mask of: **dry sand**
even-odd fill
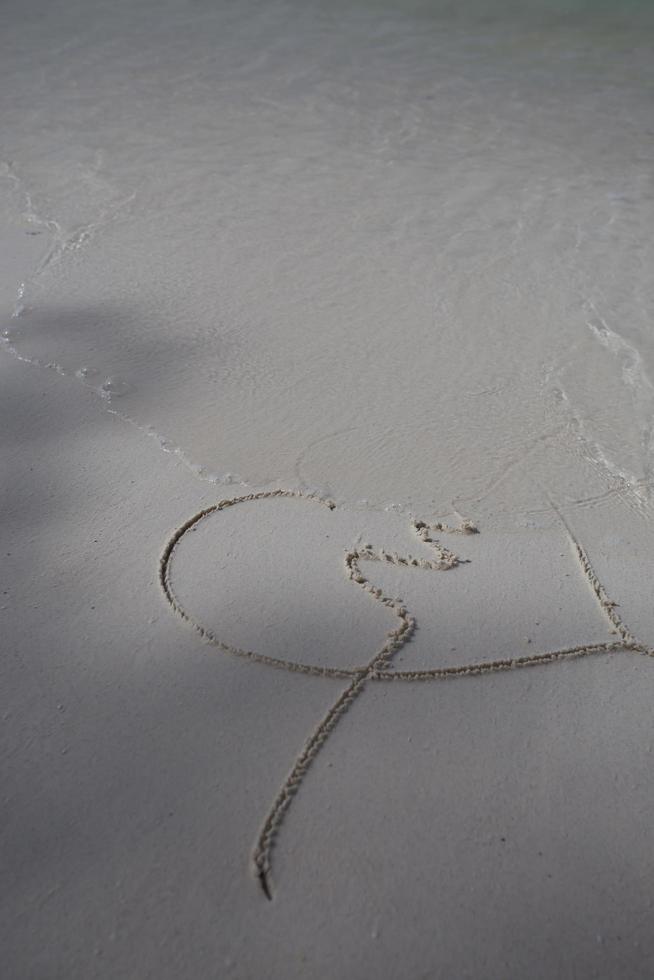
[[[651,483],[654,356],[648,308],[653,196],[648,190],[649,14],[529,3],[519,15],[497,3],[457,16],[448,5],[400,10],[387,2],[326,10],[315,4],[91,4],[10,5],[0,67],[4,149],[0,169],[0,401],[2,465],[2,974],[13,978],[319,978],[641,978],[654,972],[653,858],[654,634]]]

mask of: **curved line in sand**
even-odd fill
[[[196,621],[187,611],[173,589],[171,569],[175,551],[184,536],[206,518],[231,506],[249,501],[279,497],[294,497],[314,500],[333,510],[336,505],[313,497],[306,497],[298,492],[278,490],[258,493],[223,500],[198,512],[176,530],[167,543],[159,563],[159,579],[163,592],[174,611],[200,635],[203,639],[226,653],[253,661],[267,666],[324,677],[348,678],[358,673],[357,669],[323,667],[273,657],[233,646],[223,641],[209,628]]]
[[[416,621],[399,599],[386,596],[363,575],[360,562],[378,562],[437,571],[450,570],[465,562],[430,535],[434,532],[472,534],[478,529],[468,521],[455,528],[442,524],[429,525],[421,521],[412,521],[412,530],[422,542],[434,546],[436,560],[418,559],[365,546],[345,552],[345,567],[348,577],[376,600],[393,611],[400,621],[400,625],[387,633],[386,642],[363,667],[338,669],[284,660],[231,646],[190,616],[173,590],[171,572],[175,551],[185,534],[209,516],[239,503],[279,497],[313,500],[335,511],[335,503],[295,491],[277,490],[260,492],[223,500],[198,512],[173,533],[166,545],[159,564],[159,580],[165,596],[174,611],[205,640],[223,651],[264,665],[317,676],[342,678],[351,681],[309,737],[272,804],[255,844],[252,857],[255,873],[267,898],[271,899],[271,857],[276,838],[292,801],[315,758],[342,716],[361,693],[368,681],[427,681],[476,676],[531,666],[542,666],[580,657],[620,650],[653,655],[652,651],[634,637],[615,611],[616,604],[610,600],[595,572],[585,551],[574,535],[558,508],[551,502],[567,532],[575,551],[581,569],[604,615],[619,638],[609,643],[580,645],[533,655],[416,671],[395,671],[391,669],[391,659],[409,640],[416,628]]]

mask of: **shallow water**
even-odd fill
[[[486,507],[519,519],[549,506],[548,499],[588,506],[609,492],[648,517],[653,456],[654,376],[652,297],[654,16],[650,5],[625,3],[329,4],[291,2],[66,2],[44,6],[6,3],[0,62],[2,145],[0,214],[31,240],[23,261],[10,265],[3,327],[6,348],[96,389],[107,407],[132,420],[205,476],[226,483],[316,488],[346,502],[438,512],[452,507],[479,515]]]

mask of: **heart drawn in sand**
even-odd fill
[[[277,657],[232,645],[212,628],[195,619],[173,589],[173,568],[181,543],[206,520],[230,508],[277,498],[297,499],[335,510],[335,504],[293,491],[275,490],[223,500],[193,515],[168,540],[160,561],[159,580],[165,596],[172,609],[208,643],[226,653],[245,658],[262,665],[319,676],[343,678],[345,688],[308,738],[272,804],[254,846],[252,858],[255,873],[267,898],[272,898],[271,873],[272,851],[286,813],[313,761],[342,716],[362,693],[369,682],[420,682],[469,677],[530,666],[552,664],[569,658],[620,650],[652,655],[652,651],[634,637],[616,613],[616,604],[610,600],[598,579],[583,548],[559,513],[569,536],[581,570],[592,590],[599,608],[615,639],[606,643],[588,643],[529,655],[408,671],[394,668],[393,659],[410,640],[416,629],[416,619],[401,599],[387,595],[368,578],[364,569],[372,563],[434,571],[453,571],[467,562],[440,543],[440,535],[471,535],[479,533],[473,523],[464,521],[457,527],[412,520],[411,527],[417,541],[430,548],[430,558],[401,555],[368,545],[356,545],[344,553],[344,569],[346,577],[392,614],[396,621],[379,648],[361,665],[337,667]]]

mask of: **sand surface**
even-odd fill
[[[652,16],[645,4],[528,4],[258,3],[8,3],[0,43],[0,377],[3,789],[1,904],[3,972],[13,978],[448,978],[640,978],[654,973],[654,780],[654,610],[652,606],[654,358],[652,335]]]

